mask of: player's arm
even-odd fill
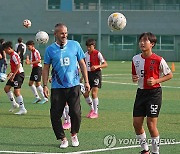
[[[151,86],[155,85],[156,84],[164,82],[171,79],[173,76],[172,72],[168,73],[167,75],[163,75],[165,76],[158,78],[160,79],[155,79],[152,77],[151,77],[147,80],[147,84]]]
[[[81,59],[79,62],[79,64],[83,78],[84,78],[84,80],[86,91],[90,91],[90,87],[88,77],[86,65],[84,61],[84,59]]]
[[[47,98],[49,95],[49,91],[47,85],[49,77],[49,74],[50,64],[44,64],[44,66],[42,72],[43,88],[44,94]]]

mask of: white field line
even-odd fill
[[[81,151],[76,152],[60,153],[53,153],[37,152],[28,152],[12,151],[0,151],[0,153],[19,154],[83,154],[97,152],[110,151],[124,149],[128,149],[137,148],[141,146],[139,145],[134,145],[132,146],[116,147],[112,148],[98,149],[93,150]],[[175,145],[180,144],[180,142],[177,142],[173,143],[169,144],[171,143],[162,143],[159,145]],[[150,144],[149,146],[151,146]]]
[[[137,87],[137,84],[131,83],[125,83],[117,82],[105,81],[103,80],[102,82],[115,84],[126,85],[136,85]],[[180,87],[168,86],[160,86],[166,88],[171,88],[180,89]]]

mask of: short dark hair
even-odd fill
[[[88,39],[86,42],[86,46],[94,45],[95,46],[96,45],[96,41],[93,39]]]
[[[8,41],[2,44],[2,48],[3,50],[9,48],[9,46],[12,50],[13,47],[11,46],[13,46],[11,41]]]
[[[153,48],[156,44],[157,40],[157,39],[155,35],[153,33],[149,32],[146,32],[142,33],[139,37],[139,42],[143,37],[148,39],[151,43],[155,43],[154,44]]]
[[[18,39],[18,43],[21,43],[23,40],[20,36]]]
[[[34,45],[34,41],[32,40],[30,40],[26,42],[26,45]]]
[[[3,44],[4,40],[5,41],[2,37],[2,39],[0,39],[0,44]]]

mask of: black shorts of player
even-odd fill
[[[137,89],[136,97],[133,110],[133,117],[158,117],[160,111],[162,100],[162,91],[161,87],[157,87],[159,88],[151,89]]]
[[[14,87],[14,89],[20,89],[22,85],[24,80],[24,75],[25,77],[24,72],[23,72],[19,74],[16,74],[13,82],[12,83],[9,79],[6,84],[7,85],[8,85],[12,87]]]
[[[61,119],[66,103],[69,105],[69,115],[71,118],[71,133],[74,134],[79,132],[81,120],[81,113],[80,96],[80,87],[79,85],[74,87],[68,88],[59,88],[51,89],[51,104],[50,113],[52,126],[57,139],[62,139],[66,136],[62,127],[62,123]]]
[[[88,75],[89,83],[91,88],[94,87],[96,87],[101,88],[102,84],[102,75],[101,71],[91,71],[93,72],[88,71]]]
[[[42,71],[42,67],[33,67],[32,70],[30,78],[30,81],[40,82],[41,81]]]

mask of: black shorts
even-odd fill
[[[32,69],[31,76],[30,77],[30,81],[40,82],[41,81],[42,71],[42,67],[35,67],[33,68]]]
[[[91,88],[94,87],[96,87],[101,88],[102,84],[102,76],[101,71],[94,71],[92,72],[88,71],[88,75],[89,83]]]
[[[9,79],[6,84],[7,85],[8,85],[12,87],[14,87],[14,89],[20,89],[23,83],[25,75],[24,76],[24,72],[23,72],[19,74],[16,74],[13,82],[12,83]]]
[[[138,89],[137,92],[135,101],[133,111],[133,117],[158,117],[160,110],[162,102],[162,90],[160,86],[159,88],[153,89]]]

